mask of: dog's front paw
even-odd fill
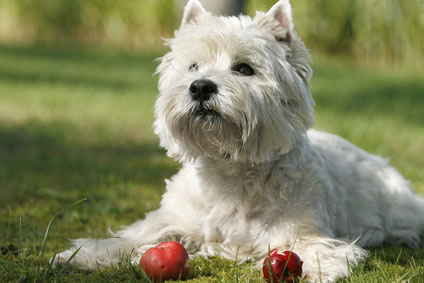
[[[67,264],[72,255],[73,254],[71,250],[67,250],[57,254],[50,258],[49,262],[51,266],[55,269],[56,269],[63,267],[67,263],[66,268],[72,268],[72,260]]]
[[[304,262],[303,266],[304,276],[304,280],[308,282],[334,282],[340,279],[348,277],[351,273],[353,268],[361,261],[364,259],[368,252],[354,243],[346,242],[336,239],[321,237],[311,237],[298,240],[299,247],[296,251]]]

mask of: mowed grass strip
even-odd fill
[[[120,267],[96,272],[50,270],[48,258],[68,247],[68,239],[82,237],[107,237],[107,226],[115,230],[140,218],[147,212],[158,207],[161,195],[164,191],[164,179],[177,172],[179,165],[165,156],[165,151],[159,148],[157,139],[152,131],[154,101],[157,94],[157,76],[152,76],[160,53],[127,54],[105,50],[85,50],[41,47],[19,48],[0,46],[0,233],[1,241],[0,282],[40,282],[145,281],[140,271],[123,258]],[[424,87],[423,74],[365,68],[342,60],[316,56],[315,75],[311,82],[312,92],[316,102],[316,127],[340,135],[367,150],[386,157],[409,179],[417,192],[424,195],[424,113]],[[401,280],[412,282],[424,282],[424,249],[412,250],[405,247],[382,247],[374,250],[346,282],[393,282]],[[248,263],[238,265],[219,257],[209,259],[199,258],[192,260],[192,273],[189,282],[261,282],[262,275]],[[68,209],[54,219],[50,228],[44,257],[40,254],[47,225],[54,215],[73,202],[85,197],[89,200]]]

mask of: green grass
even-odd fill
[[[83,281],[143,281],[143,276],[138,269],[123,261],[120,270],[110,269],[100,272],[64,271],[50,270],[48,260],[54,253],[66,249],[69,239],[81,237],[105,237],[108,225],[115,230],[143,217],[144,213],[158,207],[165,180],[178,170],[179,165],[166,157],[152,131],[153,114],[157,77],[152,75],[156,64],[154,59],[161,54],[126,54],[107,51],[33,47],[28,49],[0,46],[0,232],[2,252],[0,256],[0,282],[34,282],[53,281],[62,282]],[[316,101],[316,127],[341,135],[369,151],[391,158],[391,162],[409,179],[417,192],[424,194],[424,112],[424,87],[423,74],[367,68],[345,60],[317,57],[314,67],[316,73],[310,85]],[[373,250],[365,262],[360,265],[346,282],[394,282],[401,279],[413,282],[424,282],[424,249],[412,250],[405,247],[385,247]],[[190,282],[261,282],[261,273],[247,264],[237,265],[230,261],[215,257],[211,259],[199,258],[191,261],[192,271]],[[41,256],[42,244],[47,225],[54,215],[71,203],[85,197],[89,200],[60,213],[53,221],[47,238],[45,255]],[[6,248],[11,243],[19,250]]]

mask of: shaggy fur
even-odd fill
[[[167,188],[159,209],[148,214],[146,218],[116,233],[109,239],[80,239],[73,241],[72,248],[57,255],[54,264],[63,264],[77,248],[82,247],[71,263],[73,267],[93,270],[116,264],[122,254],[130,254],[136,262],[145,250],[162,241],[176,240],[182,243],[191,255],[220,255],[231,259],[247,257],[260,265],[269,249],[294,250],[304,262],[304,280],[330,282],[349,275],[350,269],[368,254],[363,248],[388,243],[418,247],[424,224],[424,201],[415,195],[406,180],[383,159],[365,152],[339,137],[309,129],[313,124],[313,102],[307,81],[311,76],[310,55],[294,29],[289,0],[281,0],[267,13],[260,12],[254,17],[215,17],[205,10],[197,0],[190,0],[186,6],[183,21],[174,38],[168,41],[171,51],[162,58],[158,71],[160,75],[159,94],[155,107],[155,131],[160,138],[160,145],[167,149],[168,155],[182,162],[182,170],[166,182]],[[218,92],[202,103],[193,99],[189,93],[190,84],[197,79],[207,79],[217,84]],[[245,75],[236,71],[241,63],[250,65],[255,74]]]

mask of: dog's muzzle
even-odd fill
[[[213,81],[206,79],[201,79],[193,81],[189,88],[190,95],[194,101],[199,102],[199,104],[194,113],[197,116],[203,117],[210,116],[218,116],[219,114],[214,110],[208,108],[205,104],[206,101],[210,100],[212,96],[217,94],[218,90],[217,86]]]
[[[191,96],[193,100],[198,101],[202,104],[205,101],[209,100],[212,96],[218,92],[216,84],[210,80],[206,79],[200,79],[202,80],[197,80],[193,81],[189,88],[189,91]]]

